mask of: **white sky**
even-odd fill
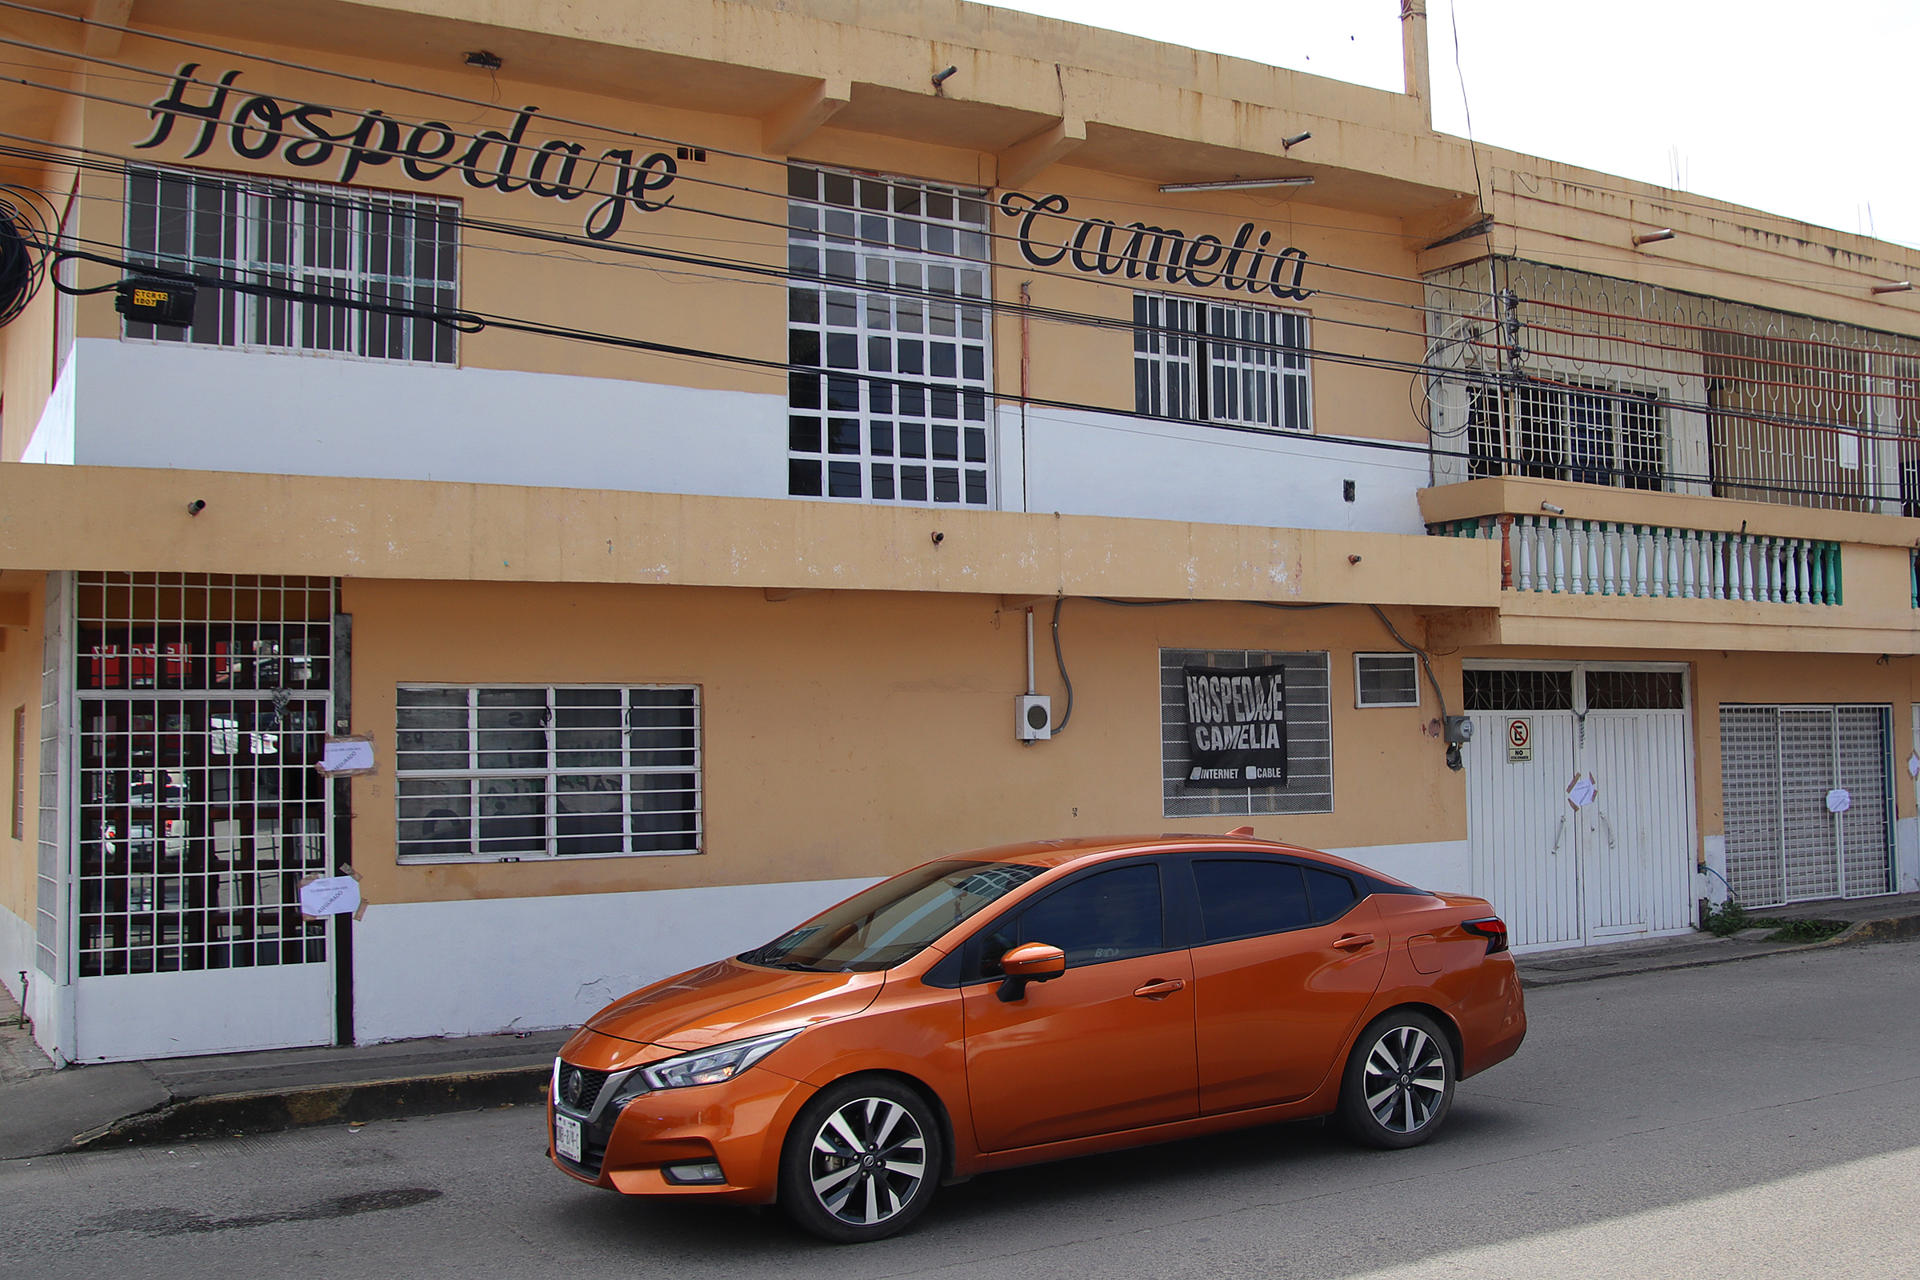
[[[1747,205],[1817,224],[1920,248],[1920,145],[1913,136],[1920,77],[1920,0],[1584,0],[1428,0],[1435,127],[1466,136],[1462,77],[1476,141]],[[1396,91],[1402,89],[1399,0],[991,0],[1000,5]],[[1461,65],[1456,71],[1453,25],[1458,20]]]

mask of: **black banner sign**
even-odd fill
[[[149,105],[155,131],[134,149],[154,149],[169,139],[178,121],[198,132],[185,158],[202,156],[219,138],[236,156],[261,160],[273,155],[297,169],[337,165],[337,181],[350,184],[362,169],[396,164],[413,180],[427,184],[455,172],[467,186],[566,202],[597,197],[583,219],[583,234],[594,240],[610,239],[620,228],[628,209],[647,214],[668,207],[675,197],[661,194],[676,180],[677,159],[665,151],[639,157],[631,148],[610,148],[590,157],[587,145],[556,138],[536,144],[525,137],[540,108],[522,107],[509,131],[484,129],[467,138],[442,121],[407,122],[378,111],[346,111],[235,89],[241,71],[229,70],[215,83],[197,79],[198,63],[181,65],[167,94]]]
[[[1193,787],[1238,788],[1285,785],[1287,778],[1284,668],[1278,665],[1241,669],[1189,666],[1184,667],[1191,762],[1186,782]]]

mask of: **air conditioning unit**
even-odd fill
[[[1043,741],[1051,738],[1051,704],[1048,695],[1021,695],[1016,698],[1016,737],[1022,741]]]

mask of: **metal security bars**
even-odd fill
[[[296,903],[300,880],[330,872],[328,790],[314,770],[329,723],[334,587],[328,579],[147,574],[80,574],[75,586],[78,782],[78,974],[84,977],[324,962],[327,957],[326,922],[302,918]]]
[[[1725,813],[1727,876],[1732,896],[1749,907],[1826,898],[1871,896],[1892,891],[1891,708],[1867,705],[1726,706],[1720,710],[1723,804]]]
[[[474,686],[404,685],[397,690],[396,772],[400,861],[513,861],[538,858],[700,853],[702,847],[701,718],[698,686]]]
[[[990,502],[988,428],[989,366],[987,204],[983,193],[932,184],[796,166],[789,167],[789,358],[795,365],[825,368],[825,375],[795,371],[789,374],[789,495],[914,504],[984,506]]]
[[[1502,541],[1503,547],[1503,589],[1576,595],[1738,600],[1777,604],[1843,604],[1842,553],[1838,542],[1724,531],[1680,529],[1632,523],[1521,515],[1480,517],[1428,526],[1432,535]]]
[[[1134,298],[1134,330],[1136,411],[1150,415],[1301,432],[1311,431],[1311,394],[1308,358],[1308,317],[1305,312],[1259,307],[1231,306],[1172,296],[1137,292]]]
[[[128,171],[126,250],[133,261],[200,274],[213,274],[252,284],[398,308],[451,312],[457,306],[458,204],[442,200],[254,178],[242,179],[185,171],[136,168]],[[200,289],[192,325],[188,330],[127,322],[127,337],[437,363],[456,361],[455,330],[426,318],[221,289]]]
[[[1818,508],[1920,514],[1920,339],[1511,258],[1446,269],[1429,277],[1428,420],[1436,441],[1435,480],[1442,484],[1487,475],[1531,475]],[[1657,419],[1635,403],[1656,405]]]
[[[1584,386],[1568,389],[1524,384],[1510,391],[1475,386],[1469,390],[1468,467],[1472,476],[1518,475],[1647,490],[1664,488],[1665,455],[1663,415],[1657,395],[1598,386]]]

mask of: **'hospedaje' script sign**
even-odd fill
[[[483,130],[467,135],[440,121],[409,123],[380,112],[339,109],[235,90],[240,70],[228,70],[216,84],[196,79],[197,63],[181,65],[167,94],[148,107],[155,129],[136,149],[160,147],[182,121],[199,132],[185,158],[199,157],[221,139],[235,155],[256,161],[274,155],[296,169],[338,165],[337,182],[349,184],[362,168],[398,164],[414,181],[431,182],[456,171],[467,186],[569,202],[589,196],[598,197],[584,219],[584,234],[595,240],[609,239],[619,230],[628,207],[648,213],[667,207],[674,197],[656,195],[672,184],[678,169],[674,156],[662,151],[638,158],[631,148],[610,148],[589,159],[586,145],[557,138],[536,144],[525,141],[539,108],[522,107],[509,131]]]
[[[1205,287],[1219,285],[1229,290],[1300,300],[1316,292],[1301,285],[1307,252],[1291,246],[1271,251],[1273,233],[1247,221],[1239,228],[1231,244],[1209,233],[1191,237],[1183,230],[1136,222],[1121,224],[1105,219],[1068,217],[1069,199],[1061,193],[1035,197],[1010,191],[999,199],[1001,213],[1018,221],[1017,239],[1022,257],[1033,266],[1048,267],[1067,261],[1074,269],[1085,273]],[[1070,229],[1062,239],[1050,239],[1063,221]]]
[[[1234,670],[1186,665],[1184,672],[1192,763],[1186,780],[1189,786],[1220,787],[1283,786],[1287,779],[1284,668],[1277,665]]]

